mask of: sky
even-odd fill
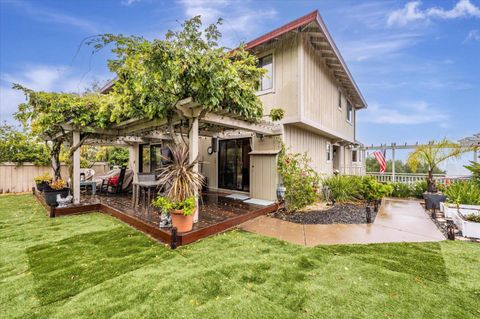
[[[11,90],[11,83],[19,83],[36,90],[81,92],[95,81],[103,82],[114,77],[105,66],[110,54],[107,50],[94,54],[84,42],[91,36],[103,33],[116,33],[140,35],[148,39],[161,38],[168,29],[178,29],[182,20],[200,14],[205,23],[214,23],[219,16],[223,18],[223,45],[234,47],[241,42],[246,42],[312,11],[318,9],[368,104],[368,109],[357,112],[357,139],[366,144],[427,142],[445,137],[454,140],[480,132],[480,0],[406,1],[304,0],[261,0],[180,0],[176,1],[146,0],[79,0],[75,1],[47,0],[0,0],[0,121],[13,122],[12,114],[24,99],[20,93]]]

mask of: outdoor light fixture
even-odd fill
[[[455,226],[453,220],[447,220],[447,225],[446,229],[447,233],[447,239],[450,240],[455,240]]]
[[[371,208],[367,206],[366,209],[366,220],[369,225],[371,222]]]
[[[277,193],[276,191],[278,201],[280,202],[284,201],[285,196],[286,188],[283,184],[278,184],[277,189]]]

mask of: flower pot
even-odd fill
[[[57,196],[59,193],[61,197],[64,198],[68,196],[69,194],[69,188],[65,188],[61,190],[48,189],[44,189],[44,196],[46,203],[50,206],[58,206],[57,200]]]
[[[44,191],[44,190],[49,188],[48,186],[48,182],[44,181],[36,183],[36,187],[38,191]]]
[[[190,215],[186,216],[183,214],[183,210],[174,210],[171,212],[172,222],[172,226],[177,228],[178,233],[179,232],[187,232],[191,230],[192,230],[193,224],[193,215]]]

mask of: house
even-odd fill
[[[282,108],[286,114],[279,126],[280,130],[278,134],[262,134],[262,130],[240,125],[214,134],[199,134],[192,137],[198,139],[198,156],[201,163],[199,169],[207,179],[208,189],[214,190],[243,193],[251,197],[266,200],[276,200],[276,187],[279,183],[276,165],[277,157],[283,143],[290,152],[307,153],[311,160],[311,166],[321,175],[330,175],[336,170],[343,174],[364,174],[364,157],[356,140],[356,112],[367,105],[348,68],[318,12],[314,11],[247,43],[245,47],[259,58],[260,65],[268,71],[262,79],[257,93],[264,106],[264,114],[268,115],[272,108]],[[153,143],[138,144],[131,152],[131,166],[141,173],[153,171],[161,166],[162,141]],[[108,91],[113,84],[108,84],[103,91]]]

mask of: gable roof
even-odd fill
[[[342,86],[346,89],[350,96],[352,104],[357,108],[366,108],[367,104],[361,92],[353,78],[342,56],[339,51],[318,11],[318,9],[308,14],[290,22],[259,37],[247,43],[246,44],[246,49],[251,50],[280,39],[283,36],[291,32],[304,32],[309,34],[310,40],[317,53],[321,55],[326,61],[327,66],[331,69],[335,77]]]

